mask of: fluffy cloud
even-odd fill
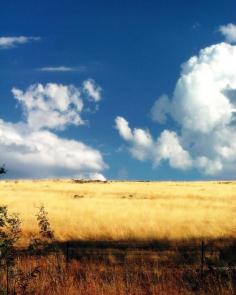
[[[86,94],[87,94],[89,98],[95,102],[97,102],[101,100],[101,90],[102,90],[100,86],[96,85],[95,81],[91,79],[87,79],[89,80],[84,81],[83,85],[83,89]]]
[[[83,124],[83,120],[81,118],[81,113],[83,109],[83,102],[79,88],[77,88],[71,85],[69,86],[59,84],[49,83],[45,85],[40,84],[32,85],[24,92],[22,90],[15,88],[11,89],[14,96],[23,107],[27,123],[32,129],[39,129],[43,127],[53,129],[63,129],[66,125],[70,124],[79,125]]]
[[[225,38],[226,41],[230,43],[232,43],[236,42],[236,25],[235,25],[231,23],[230,24],[224,25],[219,27],[219,31],[222,33]]]
[[[38,37],[32,37],[20,36],[18,37],[0,37],[0,49],[7,49],[15,47],[18,45],[24,44],[27,43],[34,41],[38,41],[42,38]]]
[[[183,128],[202,133],[208,133],[217,128],[228,125],[232,121],[233,115],[233,111],[235,107],[233,100],[230,99],[228,93],[236,88],[236,76],[235,72],[236,60],[236,47],[225,43],[221,43],[201,50],[199,56],[195,56],[189,59],[189,61],[182,66],[181,76],[176,85],[172,101],[166,100],[162,105],[158,99],[159,107],[158,111],[161,115],[161,118],[157,112],[155,117],[160,123],[163,116],[168,114],[174,118]]]
[[[129,150],[134,157],[140,160],[144,160],[148,159],[151,155],[150,154],[151,148],[153,144],[151,136],[147,130],[136,128],[132,130],[130,129],[129,124],[123,117],[117,117],[115,121],[116,125],[116,128],[123,139],[129,142],[130,142],[131,145]]]
[[[152,161],[154,165],[158,165],[161,161],[165,160],[169,161],[170,166],[181,169],[185,169],[196,168],[208,175],[218,175],[227,176],[236,171],[236,118],[235,114],[236,106],[236,46],[225,43],[220,43],[201,50],[198,56],[192,56],[183,66],[172,97],[170,98],[166,95],[162,95],[154,104],[151,110],[151,116],[153,120],[159,123],[165,124],[169,116],[175,121],[180,130],[178,134],[174,131],[164,130],[155,141],[152,138],[152,144],[142,149],[142,154],[145,154],[145,159]],[[128,122],[116,119],[116,126],[124,140],[129,141],[131,145],[130,150],[133,156],[140,160],[132,151],[138,147],[137,143],[134,139],[133,132],[128,128]]]
[[[25,176],[32,177],[32,176],[41,177],[79,175],[82,173],[84,175],[103,170],[106,166],[99,151],[96,150],[78,141],[63,139],[59,137],[55,134],[47,130],[33,131],[25,124],[12,124],[0,120],[0,161],[6,163],[10,171],[18,172],[20,176]]]
[[[104,179],[101,173],[107,166],[104,162],[101,153],[97,150],[79,141],[65,139],[58,136],[51,130],[64,128],[69,124],[81,125],[83,121],[81,118],[81,113],[84,105],[80,90],[74,86],[71,86],[49,83],[45,85],[40,84],[32,85],[24,92],[19,89],[13,88],[12,92],[15,98],[23,108],[25,117],[25,121],[14,123],[7,122],[0,119],[0,162],[5,163],[10,171],[16,176],[23,177],[85,177],[95,179]]]
[[[131,141],[133,139],[133,135],[131,130],[129,126],[129,123],[122,117],[117,117],[115,121],[116,125],[116,129],[117,129],[119,133],[122,138],[128,141]]]
[[[164,130],[161,134],[157,141],[156,145],[153,150],[154,150],[154,154],[155,164],[158,165],[161,161],[162,160],[168,160],[171,167],[180,169],[185,170],[192,167],[192,161],[191,157],[188,152],[182,146],[178,137],[176,133],[172,131]]]
[[[153,166],[158,166],[162,160],[168,160],[171,167],[175,168],[179,168],[184,170],[192,166],[190,155],[183,149],[180,143],[176,133],[166,130],[162,132],[159,138],[155,141],[150,134],[148,130],[137,128],[131,130],[128,123],[125,119],[121,117],[117,117],[115,121],[116,125],[115,126],[119,133],[121,137],[125,140],[130,143],[129,150],[133,157],[137,159],[142,161],[147,160],[152,161]]]

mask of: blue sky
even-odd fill
[[[0,117],[2,121],[0,147],[0,161],[9,166],[9,177],[70,177],[77,176],[94,177],[101,174],[110,179],[125,178],[131,179],[172,180],[181,180],[219,178],[232,178],[234,170],[229,163],[234,163],[236,156],[232,151],[236,145],[227,139],[235,135],[234,119],[229,112],[212,125],[203,132],[204,126],[201,126],[201,132],[192,125],[185,122],[173,113],[182,114],[181,104],[189,103],[173,95],[177,82],[181,77],[181,65],[186,62],[193,56],[200,56],[199,51],[212,45],[219,45],[212,54],[205,51],[202,55],[212,59],[220,57],[218,68],[221,74],[225,58],[218,54],[234,47],[234,40],[229,40],[228,31],[219,31],[220,27],[235,23],[235,1],[74,1],[7,1],[1,4],[0,17],[0,37],[17,38],[24,36],[29,39],[23,41],[8,39],[12,44],[8,46],[0,45]],[[28,95],[37,100],[39,89],[29,90],[30,85],[37,85],[42,84],[44,94],[48,100],[46,85],[72,85],[82,94],[77,96],[84,104],[84,108],[78,112],[83,123],[78,123],[78,117],[62,125],[45,123],[39,126],[39,122],[28,123],[35,113],[27,103]],[[230,134],[217,148],[217,153],[211,146],[208,151],[202,147],[191,148],[197,145],[192,138],[199,138],[201,142],[210,137],[218,143],[218,133]],[[143,136],[151,137],[151,142],[140,143],[136,137],[134,128],[141,128]],[[163,93],[170,97],[157,107],[153,116],[149,114],[154,104]],[[99,102],[90,91],[83,88],[86,81],[90,81],[92,89],[99,93]],[[234,80],[230,80],[230,90],[233,94],[228,99],[234,106]],[[51,106],[50,111],[60,113],[60,119],[68,114]],[[85,147],[71,147],[73,141],[83,143]],[[171,106],[172,112],[165,109],[174,99],[179,103]],[[228,53],[230,59],[235,63],[235,54]],[[128,130],[121,129],[125,122],[129,122]],[[164,113],[168,113],[168,120],[160,120]],[[57,140],[52,144],[48,143],[55,134]],[[114,122],[118,115],[125,121]],[[73,155],[66,155],[69,148],[73,149]],[[89,150],[89,156],[83,156],[83,150]],[[55,150],[54,145],[60,145],[65,148]],[[208,110],[215,103],[210,99]],[[80,157],[91,163],[81,163]],[[75,90],[67,89],[72,97]],[[232,77],[232,72],[224,74],[228,77]],[[205,121],[202,116],[196,120]],[[12,88],[19,90],[13,94]],[[185,97],[187,91],[180,94]],[[173,151],[168,148],[175,145]],[[199,57],[197,64],[202,64]],[[71,105],[74,111],[77,106]],[[64,139],[71,141],[65,144]],[[223,102],[217,106],[225,106]]]

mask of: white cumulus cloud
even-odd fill
[[[62,129],[69,124],[80,125],[84,123],[81,117],[81,113],[83,109],[83,101],[81,97],[81,93],[79,89],[74,86],[70,85],[69,86],[65,85],[52,83],[49,83],[45,85],[39,84],[31,85],[25,92],[17,88],[13,88],[12,92],[14,96],[23,107],[25,116],[27,123],[31,128],[36,129],[44,128],[42,127],[53,129]]]
[[[184,149],[181,144],[177,134],[174,131],[164,130],[160,135],[154,148],[154,154],[155,164],[158,165],[160,161],[164,160],[168,160],[171,167],[180,169],[185,170],[192,167],[192,160],[187,150]]]
[[[182,69],[173,94],[169,99],[167,95],[162,95],[154,104],[151,110],[151,116],[153,120],[164,125],[169,117],[176,122],[173,128],[178,127],[178,133],[174,130],[164,130],[158,137],[151,146],[142,149],[142,154],[155,165],[158,165],[161,161],[165,160],[169,161],[170,166],[181,169],[186,169],[195,168],[208,175],[215,175],[230,176],[232,172],[236,173],[236,116],[235,112],[236,106],[236,46],[225,43],[220,43],[201,50],[198,56],[191,57],[187,62],[182,65]],[[137,144],[133,137],[133,133],[129,128],[127,121],[118,120],[116,124],[118,130],[123,139],[130,142],[132,155],[135,156],[132,150],[137,148]],[[141,159],[137,155],[136,159]]]
[[[129,124],[123,117],[119,117],[119,116],[115,119],[116,127],[116,128],[119,132],[120,136],[124,139],[130,141],[128,140],[132,140],[133,136],[132,132],[129,126]]]
[[[34,37],[28,36],[30,37],[24,36],[19,36],[17,37],[0,37],[0,49],[7,49],[15,47],[18,45],[24,44],[27,43],[34,41],[38,41],[42,39],[39,37]]]
[[[12,175],[16,177],[79,177],[97,179],[105,179],[101,172],[107,167],[100,152],[80,141],[62,138],[52,130],[65,128],[69,124],[79,125],[83,123],[81,116],[83,109],[84,102],[79,89],[72,85],[65,85],[49,83],[45,85],[39,84],[29,86],[25,92],[14,87],[12,90],[13,95],[23,108],[25,120],[16,123],[6,122],[0,118],[0,163],[5,163]]]
[[[221,32],[223,36],[224,36],[226,41],[230,43],[235,43],[236,41],[236,25],[235,25],[231,23],[228,23],[230,24],[220,26],[219,28],[219,32]]]
[[[181,145],[178,137],[176,133],[171,131],[166,130],[162,132],[157,140],[154,140],[149,132],[149,131],[139,128],[135,128],[131,130],[127,121],[122,117],[117,117],[115,121],[116,125],[115,126],[119,133],[121,137],[129,143],[129,150],[133,157],[141,161],[148,160],[152,162],[153,166],[158,166],[163,159],[169,161],[170,166],[174,168],[178,168],[184,170],[191,167],[192,163],[191,158],[187,151],[184,150]]]

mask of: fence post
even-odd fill
[[[6,286],[7,284],[6,289],[6,294],[9,295],[9,273],[8,260],[6,263]]]
[[[201,279],[203,279],[203,275],[204,265],[204,261],[205,247],[204,242],[202,239],[201,246]]]
[[[67,240],[66,245],[66,265],[68,269],[69,259],[69,243]]]

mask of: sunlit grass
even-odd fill
[[[236,237],[236,182],[227,183],[215,182],[122,182],[98,183],[87,183],[81,184],[66,180],[55,181],[51,180],[33,181],[4,181],[0,181],[0,205],[8,205],[10,212],[19,213],[22,220],[23,235],[25,240],[29,235],[37,230],[35,215],[40,205],[44,205],[49,214],[49,219],[59,241],[82,239],[87,240],[138,240],[171,239],[207,238]]]

